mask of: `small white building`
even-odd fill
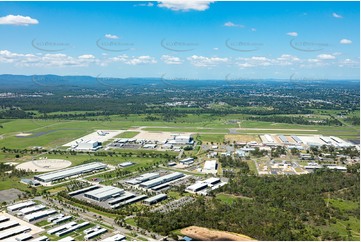
[[[207,160],[204,164],[204,166],[202,172],[205,173],[209,173],[216,174],[217,172],[218,165],[216,160]]]

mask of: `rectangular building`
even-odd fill
[[[31,239],[33,236],[29,233],[24,233],[19,235],[14,239],[18,241],[23,241]]]
[[[69,193],[70,196],[74,196],[80,194],[90,191],[94,190],[99,188],[101,186],[95,185],[93,186],[88,187],[78,190],[74,191]]]
[[[194,163],[194,158],[186,158],[179,161],[179,162],[184,165],[189,165],[193,163]]]
[[[148,198],[143,201],[146,204],[151,205],[159,202],[163,200],[167,199],[167,194],[159,194],[157,195],[156,195],[152,197]]]
[[[26,226],[18,226],[12,229],[9,229],[2,232],[0,232],[0,240],[3,240],[8,238],[22,233],[27,232],[31,230],[32,229]]]
[[[19,212],[20,213],[23,215],[25,215],[36,212],[42,210],[46,208],[46,206],[42,204],[34,206],[33,206],[21,209]]]
[[[85,197],[98,201],[103,201],[108,199],[115,195],[119,195],[124,193],[124,190],[117,187],[110,186],[106,186],[86,193],[84,195]]]
[[[125,181],[129,184],[134,185],[150,180],[160,177],[159,173],[146,173],[142,175],[131,180]]]
[[[102,234],[107,232],[107,229],[103,228],[102,228],[95,230],[95,231],[84,236],[84,239],[88,240],[94,237]]]
[[[34,180],[35,179],[42,182],[47,182],[45,183],[51,182],[62,179],[87,173],[104,169],[108,168],[107,167],[107,165],[103,163],[99,162],[91,162],[93,163],[89,163],[82,165],[76,166],[69,168],[64,169],[43,174],[34,176]]]
[[[34,201],[29,201],[25,202],[13,205],[7,207],[7,210],[10,212],[16,211],[21,209],[24,208],[32,206],[36,204]]]
[[[28,242],[35,242],[44,241],[48,241],[49,240],[47,236],[43,236],[36,238]]]
[[[7,221],[7,222],[0,223],[0,231],[6,230],[13,227],[17,226],[20,224],[16,221],[12,220],[11,221]]]
[[[116,204],[128,199],[135,197],[136,196],[132,193],[126,192],[123,193],[125,194],[121,194],[123,195],[119,197],[109,201],[107,202],[111,205],[112,205]]]
[[[202,172],[205,173],[213,173],[213,174],[217,173],[218,165],[217,166],[217,161],[215,160],[207,160],[206,162],[205,160],[204,166]]]
[[[53,209],[48,209],[50,210],[41,211],[33,213],[26,215],[25,215],[23,219],[26,221],[30,222],[38,219],[46,217],[53,214],[57,213],[57,211]]]
[[[116,235],[106,238],[103,240],[101,241],[104,242],[111,242],[125,240],[126,238],[126,236],[120,234],[116,234]]]
[[[173,172],[173,173],[163,176],[160,177],[152,180],[141,183],[140,186],[146,188],[151,188],[161,184],[175,180],[180,178],[184,176],[184,174],[179,172]]]

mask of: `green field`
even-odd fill
[[[139,132],[131,131],[126,131],[122,133],[115,137],[116,138],[132,138],[138,134],[139,134]]]
[[[106,117],[98,116],[96,121],[66,120],[53,120],[19,119],[15,120],[7,119],[1,121],[3,128],[0,129],[0,147],[15,148],[30,148],[34,146],[42,146],[48,148],[61,148],[61,145],[100,129],[126,130],[132,127],[138,127],[145,126],[144,130],[151,131],[184,132],[200,133],[205,135],[208,133],[207,141],[219,142],[222,139],[217,135],[228,134],[230,128],[246,128],[243,130],[238,130],[238,134],[260,134],[269,133],[292,134],[314,134],[333,135],[349,139],[359,139],[359,126],[353,126],[349,124],[341,127],[334,127],[319,125],[304,125],[277,123],[246,120],[247,115],[232,115],[218,116],[206,114],[198,115],[189,114],[179,118],[174,122],[150,121],[144,121],[145,115],[130,115],[125,117],[117,115]],[[124,138],[132,138],[138,133],[134,131],[129,131],[118,136]],[[20,133],[28,133],[32,135],[23,137],[15,137]],[[229,123],[230,120],[239,120],[241,123]],[[301,129],[299,130],[275,130],[273,129]],[[210,136],[214,134],[214,139]]]

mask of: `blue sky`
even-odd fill
[[[0,74],[32,74],[84,75],[118,77],[155,77],[201,79],[263,79],[274,78],[287,79],[291,76],[295,79],[359,79],[360,28],[359,23],[360,11],[358,2],[227,2],[175,0],[153,2],[0,2]]]

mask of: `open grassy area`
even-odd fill
[[[199,134],[197,139],[202,141],[204,143],[212,142],[217,143],[223,143],[224,141],[224,135],[222,134]]]
[[[132,138],[138,134],[139,134],[139,132],[133,131],[126,131],[116,136],[115,138]]]

